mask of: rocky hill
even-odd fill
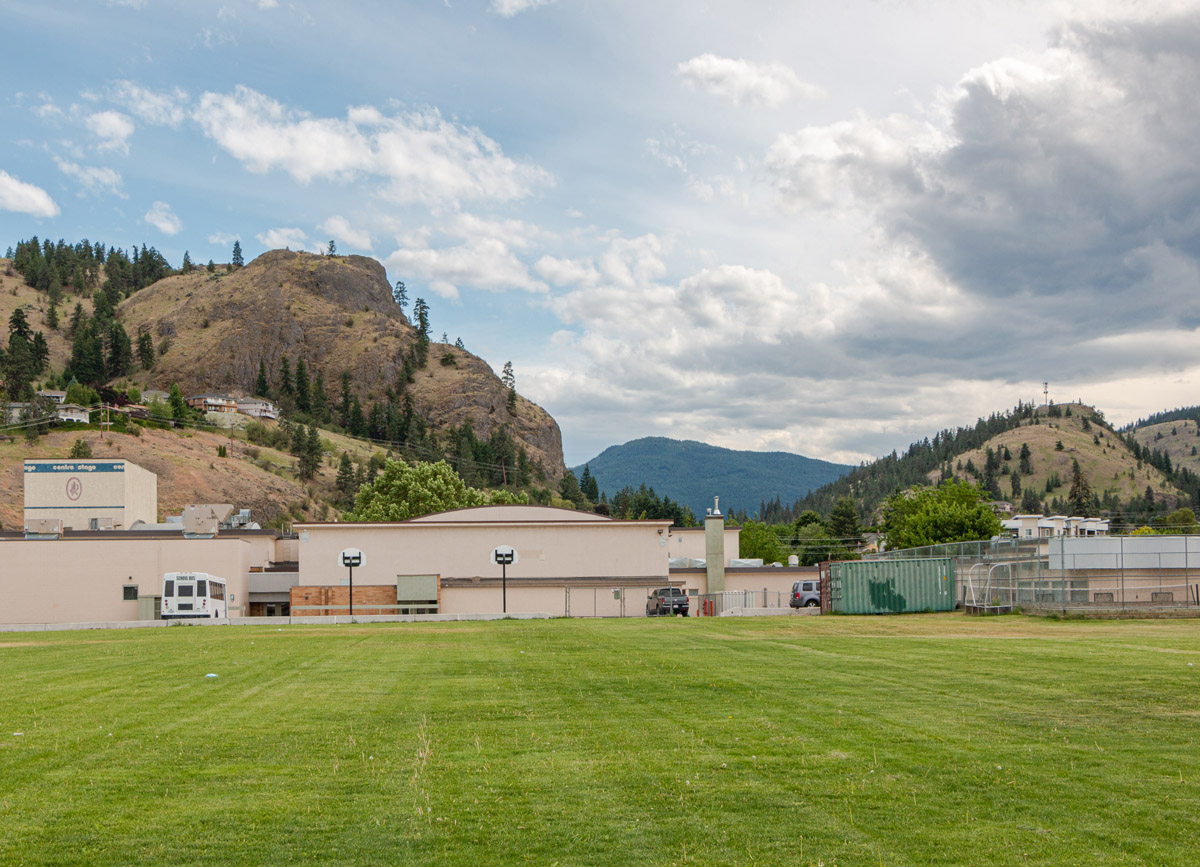
[[[167,347],[152,369],[129,377],[143,387],[165,388],[177,381],[185,393],[219,390],[252,394],[261,362],[274,382],[285,356],[292,367],[302,358],[311,376],[320,371],[331,395],[339,389],[343,372],[349,372],[353,390],[365,406],[407,390],[418,413],[439,433],[468,420],[478,437],[485,439],[503,423],[533,461],[544,467],[549,484],[556,484],[564,471],[559,428],[551,416],[537,405],[519,396],[513,413],[506,408],[507,389],[485,361],[464,350],[437,342],[430,346],[427,364],[405,388],[400,382],[404,361],[419,336],[394,301],[384,268],[375,260],[358,256],[328,256],[275,249],[234,272],[201,270],[170,276],[132,295],[118,306],[118,316],[130,335],[147,328],[159,347]]]

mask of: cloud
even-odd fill
[[[368,231],[363,229],[356,229],[351,226],[348,220],[340,216],[332,216],[318,227],[322,232],[355,248],[370,251],[373,247],[372,240]]]
[[[1039,363],[1070,377],[1103,360],[1066,350],[1081,339],[1148,328],[1192,328],[1200,324],[1195,288],[1200,258],[1200,167],[1194,144],[1200,137],[1200,116],[1189,108],[1195,80],[1200,80],[1200,10],[1193,5],[1102,21],[1090,19],[1064,22],[1051,46],[1040,57],[999,59],[970,70],[944,95],[929,119],[897,115],[856,119],[780,135],[767,151],[763,164],[785,208],[798,211],[852,207],[869,216],[884,244],[908,247],[988,316],[987,338],[963,345],[951,340],[940,355],[991,359],[1026,371]],[[1023,360],[1004,348],[1038,346]],[[1046,334],[1047,347],[1035,344],[1037,334]]]
[[[439,230],[439,235],[454,239],[459,242],[433,246],[428,232],[403,238],[404,245],[385,258],[385,266],[407,282],[414,277],[426,281],[434,292],[445,298],[458,299],[461,286],[498,292],[515,289],[544,294],[549,288],[545,283],[531,275],[527,266],[514,251],[528,248],[540,231],[535,227],[517,220],[502,221],[486,220],[470,214],[459,214]]]
[[[114,150],[127,154],[129,152],[128,139],[134,131],[134,124],[128,116],[116,111],[105,111],[89,115],[84,122],[86,126],[100,141],[97,147],[99,151]]]
[[[310,243],[307,235],[302,229],[293,227],[289,228],[279,227],[260,233],[255,236],[266,248],[271,249],[289,248],[287,249],[318,251],[318,247]]]
[[[207,235],[207,241],[210,243],[224,246],[231,245],[236,241],[240,241],[240,236],[232,233],[224,233],[218,232]]]
[[[173,236],[179,233],[183,227],[182,221],[173,213],[167,202],[155,201],[150,209],[143,217],[144,221],[168,236]]]
[[[59,207],[45,190],[37,186],[23,182],[10,175],[4,170],[0,170],[0,209],[29,215],[36,218],[53,218],[60,213]]]
[[[79,182],[88,193],[97,194],[107,192],[124,198],[128,196],[121,190],[123,182],[121,175],[111,168],[82,166],[56,157],[55,161],[60,171]]]
[[[185,91],[177,87],[169,91],[154,91],[127,80],[119,80],[112,85],[109,95],[112,100],[125,108],[147,123],[177,127],[186,117],[188,97]]]
[[[492,11],[506,18],[510,18],[522,12],[542,7],[555,2],[555,0],[492,0],[491,7]]]
[[[792,69],[780,63],[761,64],[741,59],[724,58],[709,52],[678,64],[677,73],[690,86],[730,100],[735,106],[748,105],[775,107],[790,99],[794,92],[808,100],[822,97],[824,93],[819,87],[801,81]]]
[[[372,107],[352,107],[345,118],[316,118],[291,109],[254,90],[240,86],[231,94],[203,93],[193,115],[207,135],[254,173],[283,170],[305,185],[317,179],[343,183],[365,176],[383,179],[380,195],[393,202],[434,204],[478,200],[507,201],[526,197],[534,187],[550,183],[550,175],[541,168],[505,157],[499,145],[476,128],[448,121],[433,109],[386,116]]]

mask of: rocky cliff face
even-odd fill
[[[120,305],[119,316],[132,337],[142,328],[150,330],[158,346],[166,339],[169,347],[145,377],[148,385],[164,388],[177,381],[185,392],[224,391],[251,394],[261,362],[274,382],[285,355],[293,366],[302,357],[311,375],[321,370],[331,398],[338,392],[343,372],[349,371],[355,392],[365,405],[383,398],[388,389],[395,389],[407,353],[418,336],[393,299],[383,266],[375,260],[358,256],[326,256],[278,250],[264,254],[234,273],[198,271],[169,277],[135,294]],[[438,432],[469,419],[478,436],[487,437],[499,424],[507,424],[513,436],[525,445],[531,460],[540,461],[555,485],[564,471],[559,427],[544,409],[521,397],[513,415],[506,408],[507,390],[484,360],[451,346],[432,344],[428,365],[408,388],[415,407]],[[443,354],[453,359],[453,364],[441,364]]]

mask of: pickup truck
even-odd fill
[[[675,587],[655,589],[648,597],[646,611],[648,616],[672,615],[677,614],[688,616],[689,612],[689,599],[685,590]]]

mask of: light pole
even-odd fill
[[[510,546],[502,545],[497,547],[491,552],[490,561],[494,564],[502,565],[502,612],[506,614],[506,571],[507,565],[514,565],[519,562],[518,556],[516,550]]]
[[[346,566],[349,570],[349,616],[353,618],[353,568],[356,566],[362,566],[364,561],[361,550],[352,548],[342,550],[340,557],[341,565]]]

